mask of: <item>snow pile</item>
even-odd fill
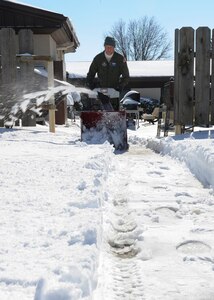
[[[5,242],[0,247],[3,261],[1,265],[0,276],[0,299],[31,299],[35,290],[35,299],[78,299],[89,296],[96,286],[97,278],[97,269],[101,239],[102,221],[101,207],[105,197],[105,182],[111,165],[112,149],[110,145],[101,145],[92,151],[83,143],[72,141],[70,135],[56,134],[56,136],[40,130],[15,130],[8,131],[2,128],[0,132],[2,162],[1,167],[1,200],[2,206],[0,235]],[[13,144],[17,150],[14,157]]]
[[[158,139],[149,140],[147,146],[152,149],[156,151],[165,155],[169,155],[173,157],[178,159],[186,164],[191,171],[204,186],[214,188],[214,144],[213,135],[214,131],[210,130],[211,131],[204,131],[188,135],[182,137],[182,140],[178,140],[175,138],[169,137],[165,139],[158,140]],[[206,136],[208,138],[203,139],[202,136]]]

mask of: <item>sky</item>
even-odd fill
[[[72,0],[63,0],[59,1],[45,0],[22,0],[21,2],[60,13],[69,18],[74,26],[78,38],[80,42],[80,46],[74,54],[66,55],[66,60],[79,61],[91,61],[95,55],[103,50],[103,43],[106,35],[120,19],[128,23],[131,20],[137,20],[144,16],[153,17],[168,34],[169,39],[172,43],[171,57],[173,58],[174,33],[176,28],[180,28],[188,26],[192,27],[196,29],[200,26],[206,26],[214,29],[213,13],[214,9],[214,2],[211,0],[202,1],[188,0],[190,1],[182,0],[178,1],[166,0],[162,1],[158,0],[129,0],[84,0],[80,1]]]
[[[20,299],[25,300],[122,300],[214,300],[213,282],[214,278],[214,160],[214,131],[209,130],[185,135],[156,138],[157,126],[140,120],[140,127],[133,130],[128,129],[129,150],[123,153],[115,152],[113,146],[106,142],[101,144],[98,138],[95,143],[80,141],[80,124],[78,116],[75,122],[69,120],[67,126],[57,124],[55,133],[50,133],[48,123],[34,127],[14,127],[10,129],[0,128],[1,157],[0,180],[0,199],[1,203],[0,218],[0,263],[0,300]]]

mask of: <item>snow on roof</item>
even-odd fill
[[[38,9],[49,12],[53,13],[57,13],[56,12],[45,9],[37,6],[31,5],[30,4],[15,0],[6,0],[4,1],[20,4],[18,5],[23,5],[28,7],[32,7],[33,8]]]
[[[171,61],[128,61],[128,65],[130,73],[130,76],[135,77],[146,76],[150,77],[157,76],[174,76],[174,60],[169,60]]]
[[[127,61],[130,74],[131,77],[145,77],[166,76],[174,76],[174,60],[169,60],[171,61]],[[82,77],[86,77],[87,74],[91,63],[91,61],[87,61],[75,62],[68,61],[70,62],[66,62],[66,71],[69,73],[70,77],[74,77],[78,78]]]

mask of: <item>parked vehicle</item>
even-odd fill
[[[160,105],[160,100],[148,97],[140,97],[140,107],[144,109],[144,113],[151,114],[153,111],[155,107],[159,107]]]

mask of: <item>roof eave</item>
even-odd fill
[[[35,21],[33,22],[29,22],[30,24],[16,24],[13,22],[6,24],[2,24],[2,28],[5,27],[13,28],[17,32],[21,29],[27,28],[32,30],[36,34],[50,34],[56,43],[57,49],[64,48],[67,53],[71,52],[75,52],[77,48],[80,44],[75,31],[71,22],[68,17],[65,17],[64,15],[35,7],[16,2],[4,0],[0,0],[0,4],[3,14],[8,13],[14,13],[14,9],[16,12],[16,14],[21,14],[22,16],[26,15],[30,16],[30,20],[37,18],[41,21],[37,25]],[[41,20],[45,20],[46,27],[42,26],[42,22]]]

